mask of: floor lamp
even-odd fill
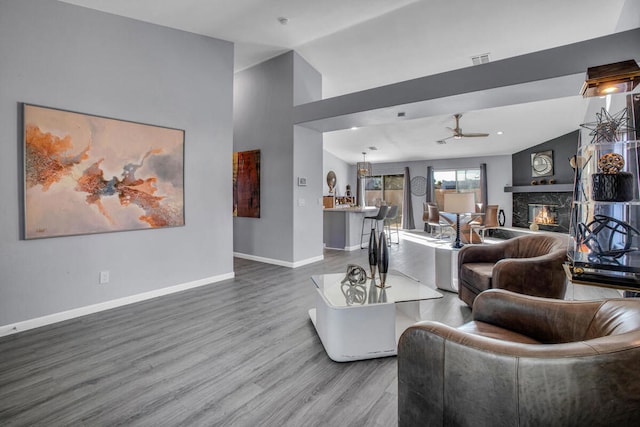
[[[447,212],[456,214],[456,237],[455,241],[452,245],[453,248],[460,248],[464,246],[461,242],[460,237],[460,215],[463,214],[473,213],[475,210],[475,194],[470,192],[468,193],[444,193],[444,211]]]

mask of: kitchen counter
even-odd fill
[[[364,216],[371,216],[379,209],[375,207],[337,207],[335,208],[325,208],[323,212],[323,241],[326,248],[343,250],[348,251],[359,250],[362,228],[362,223]],[[368,240],[363,243],[368,246]]]

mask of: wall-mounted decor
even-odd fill
[[[553,153],[552,149],[547,151],[539,152],[531,154],[531,163],[532,177],[538,177],[549,176],[553,175]]]
[[[25,239],[180,226],[184,225],[184,131],[27,104],[23,104],[25,227]]]
[[[260,150],[250,150],[252,151],[236,152],[233,153],[233,216],[259,218],[260,216]]]
[[[326,180],[327,184],[329,188],[329,194],[333,194],[336,185],[337,179],[336,175],[334,171],[330,171],[327,173]]]
[[[426,195],[427,187],[427,181],[426,177],[416,176],[410,180],[411,188],[411,193],[416,196],[420,197]]]

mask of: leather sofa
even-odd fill
[[[458,328],[431,321],[420,322],[407,329],[400,338],[398,349],[398,414],[400,427],[419,426],[635,426],[640,424],[640,306],[640,300],[633,298],[593,301],[568,301],[533,297],[497,289],[484,292],[477,297],[472,314],[472,321]]]
[[[566,258],[568,239],[566,235],[548,233],[544,234],[534,234],[517,237],[496,244],[480,245],[469,245],[462,248],[458,255],[458,272],[459,298],[471,307],[478,293],[488,289],[499,288],[534,296],[553,298],[563,298],[566,290],[566,275],[562,266]]]

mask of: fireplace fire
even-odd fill
[[[558,205],[540,204],[528,204],[528,223],[535,223],[541,225],[554,226],[558,226]]]

